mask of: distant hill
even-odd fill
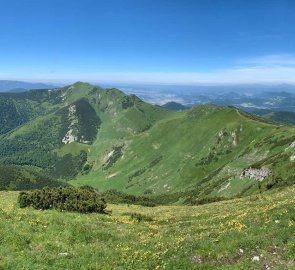
[[[173,101],[182,100],[180,103],[190,107],[199,104],[206,104],[210,103],[223,106],[234,106],[243,110],[254,113],[258,110],[281,111],[295,111],[295,85],[288,85],[284,84],[278,85],[260,85],[246,84],[244,85],[215,85],[210,86],[170,85],[128,85],[122,86],[127,93],[132,93],[138,95],[145,101],[154,104],[163,104],[162,100],[171,100]]]
[[[278,122],[284,123],[291,124],[295,125],[295,112],[292,112],[281,111],[277,112],[272,112],[262,116],[265,118],[276,122]]]
[[[9,91],[16,92],[22,92],[26,90],[35,89],[48,89],[56,87],[54,86],[49,84],[39,83],[35,83],[20,81],[2,80],[0,80],[0,92],[11,92]]]
[[[267,109],[259,109],[261,110],[256,110],[252,111],[252,113],[259,116],[269,120],[273,122],[275,122],[283,124],[288,124],[295,125],[295,112],[285,111],[274,111]]]
[[[166,201],[179,201],[189,203],[203,202],[246,195],[272,188],[295,183],[295,128],[291,126],[283,126],[245,112],[234,107],[220,106],[209,104],[196,106],[186,110],[178,111],[168,110],[145,102],[134,95],[127,95],[121,91],[113,88],[106,89],[80,82],[62,88],[46,90],[33,90],[21,93],[0,93],[0,164],[36,167],[47,176],[57,179],[69,180],[73,185],[91,185],[103,191],[112,189],[131,194],[165,198]]]
[[[175,102],[171,101],[172,102],[169,102],[161,106],[162,107],[170,110],[179,111],[184,110],[189,108],[185,106],[180,103]]]

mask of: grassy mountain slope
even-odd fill
[[[59,91],[41,90],[33,90],[28,92],[20,93],[0,93],[0,135],[8,132],[19,126],[28,122],[32,120],[41,115],[45,115],[59,107]]]
[[[0,163],[5,164],[30,165],[39,167],[56,177],[73,177],[82,170],[87,158],[87,151],[98,135],[102,127],[107,126],[107,132],[111,135],[108,140],[114,140],[147,130],[158,120],[168,114],[166,110],[144,103],[135,96],[128,96],[116,89],[109,89],[105,90],[85,83],[78,82],[73,85],[58,90],[40,92],[36,91],[8,95],[2,94],[6,104],[10,101],[21,105],[35,102],[32,107],[24,106],[27,112],[34,107],[34,113],[23,121],[18,122],[15,115],[4,107],[6,113],[3,117],[4,122],[9,120],[10,116],[15,118],[10,120],[14,123],[2,137],[0,141]],[[25,114],[21,111],[20,116]]]
[[[188,194],[187,190],[191,190],[190,199],[208,196],[227,197],[254,192],[260,188],[265,189],[267,184],[279,185],[292,180],[295,173],[293,164],[290,160],[294,150],[288,146],[295,140],[294,134],[295,130],[289,127],[279,127],[233,108],[223,108],[212,105],[205,105],[196,107],[188,111],[176,113],[159,121],[150,129],[131,138],[120,139],[115,142],[110,140],[107,132],[96,141],[91,148],[88,157],[88,161],[93,168],[87,175],[79,176],[77,180],[72,181],[73,184],[90,184],[102,189],[112,188],[127,192],[138,194],[168,194],[186,191],[185,198]],[[248,178],[240,179],[243,170],[252,166],[260,167],[267,166],[272,170],[272,174],[260,185],[258,181]]]
[[[116,89],[104,89],[85,83],[80,82],[57,90],[31,91],[25,93],[11,94],[3,98],[19,104],[35,102],[32,107],[34,115],[2,135],[0,141],[0,164],[32,165],[43,169],[47,174],[56,178],[72,179],[71,183],[75,185],[92,185],[101,190],[115,189],[132,194],[142,194],[154,196],[166,195],[169,201],[196,203],[201,200],[245,195],[275,187],[294,184],[295,171],[295,148],[293,143],[295,139],[295,128],[288,126],[280,126],[241,111],[232,107],[221,107],[213,105],[196,106],[189,110],[178,112],[172,111],[146,103],[133,95],[129,96]],[[265,179],[261,182],[247,176],[240,178],[250,167],[254,168],[254,175],[267,172]],[[8,119],[12,115],[8,113],[3,119]]]
[[[10,165],[0,165],[0,190],[27,190],[41,188],[48,186],[49,187],[55,187],[60,186],[65,184],[59,181],[54,180],[50,178],[41,172],[36,171],[31,168],[22,167]]]
[[[280,111],[278,112],[272,112],[262,116],[265,118],[276,122],[278,122],[287,124],[291,124],[294,125],[295,123],[295,112]]]
[[[30,208],[20,209],[16,202],[18,193],[14,192],[0,192],[0,252],[1,256],[0,268],[5,269],[150,269],[254,269],[294,269],[295,265],[295,203],[294,199],[295,191],[294,186],[277,192],[268,192],[261,195],[221,202],[200,206],[163,206],[150,208],[132,205],[108,205],[107,209],[112,211],[112,215],[103,215],[91,214],[84,215],[54,210],[38,211]],[[143,217],[139,223],[135,217]]]

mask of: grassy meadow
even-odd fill
[[[0,269],[126,269],[295,269],[295,187],[291,187],[276,191],[272,191],[259,195],[198,206],[160,206],[151,208],[132,205],[108,205],[107,209],[111,211],[111,215],[93,214],[80,214],[51,210],[41,211],[28,208],[20,209],[17,203],[18,192],[0,192]]]

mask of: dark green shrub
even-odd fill
[[[133,212],[135,213],[125,213],[125,215],[130,216],[130,218],[137,221],[138,222],[145,221],[149,222],[153,221],[152,217],[150,217],[150,216],[139,213]]]
[[[20,192],[18,199],[19,205],[21,208],[28,207],[32,207],[36,209],[40,209],[44,210],[53,208],[61,210],[78,212],[83,213],[89,213],[93,212],[100,213],[105,213],[106,204],[103,198],[92,189],[69,187],[64,188],[60,187],[61,188],[45,188],[43,189],[24,192]]]
[[[83,168],[82,174],[88,174],[92,168],[92,167],[93,166],[88,163],[86,163]]]
[[[103,193],[102,194],[102,195],[108,203],[117,204],[129,204],[140,205],[148,207],[154,207],[160,204],[153,199],[148,197],[140,196],[138,196],[127,194],[114,190],[110,190]]]
[[[210,203],[222,201],[227,199],[226,198],[218,197],[204,197],[202,198],[198,198],[195,202],[194,204],[197,205],[201,205]]]
[[[123,149],[124,145],[120,145],[122,146],[117,146],[113,147],[112,152],[113,150],[113,153],[103,165],[102,165],[104,170],[106,170],[113,166],[119,159],[123,154]]]
[[[157,206],[157,204],[153,202],[149,201],[142,201],[141,200],[140,205],[147,207],[153,207]]]

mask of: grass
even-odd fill
[[[295,269],[295,186],[281,190],[269,192],[259,195],[199,206],[164,206],[149,208],[132,205],[109,205],[107,210],[112,211],[112,215],[87,214],[87,215],[50,210],[42,211],[30,209],[20,209],[17,204],[18,192],[0,192],[0,269],[183,269]]]

